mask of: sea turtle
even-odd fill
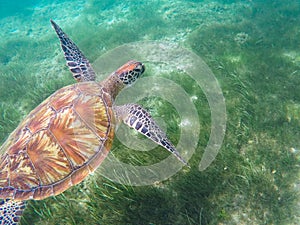
[[[129,104],[118,106],[113,104],[115,97],[122,88],[133,83],[144,72],[145,68],[141,62],[131,60],[122,66],[101,82],[95,82],[95,73],[90,63],[75,44],[62,30],[55,22],[51,20],[52,25],[58,35],[67,64],[78,83],[61,88],[45,100],[30,113],[10,135],[0,149],[0,200],[0,224],[18,224],[25,206],[25,201],[31,199],[39,200],[51,196],[58,195],[70,187],[79,183],[99,166],[107,155],[112,145],[115,126],[118,121],[122,121],[130,127],[162,146],[173,154],[183,163],[188,164],[178,153],[173,145],[151,117],[147,111],[137,104]]]

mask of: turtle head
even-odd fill
[[[135,82],[141,75],[145,70],[145,66],[140,62],[139,62],[132,60],[126,63],[114,72],[105,80],[101,82],[101,84],[105,89],[105,91],[109,93],[112,97],[114,99],[120,91],[122,89],[126,86],[131,84]]]
[[[129,85],[135,82],[141,75],[145,70],[145,66],[140,62],[139,62],[132,60],[128,62],[115,71],[115,75],[117,75],[124,85]]]

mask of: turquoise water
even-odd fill
[[[176,84],[166,95],[146,97],[139,101],[159,122],[174,143],[179,143],[184,127],[192,144],[181,151],[188,157],[191,168],[184,168],[169,178],[146,186],[134,186],[117,183],[101,175],[102,169],[82,183],[58,196],[39,201],[30,201],[20,224],[217,224],[300,224],[299,218],[300,102],[299,86],[300,82],[300,41],[299,37],[300,1],[220,1],[197,0],[175,1],[109,1],[14,1],[0,0],[0,140],[1,144],[29,112],[56,90],[74,82],[67,68],[57,39],[50,23],[50,19],[55,20],[80,48],[92,63],[98,74],[97,80],[101,80],[120,65],[123,59],[129,60],[133,56],[143,59],[147,69],[145,76],[166,79]],[[185,58],[185,51],[175,52],[182,48],[193,53],[207,65],[221,89],[226,105],[226,119],[225,138],[218,136],[221,141],[220,150],[207,169],[199,172],[199,164],[210,138],[213,121],[209,95],[215,92],[204,89],[209,82],[203,79],[204,84],[200,84],[183,69],[190,61]],[[125,163],[136,165],[150,165],[165,158],[169,155],[158,147],[149,152],[133,149],[134,144],[125,145],[119,135],[113,143],[112,154]],[[182,119],[180,112],[168,98],[181,102],[186,95],[193,108],[185,112],[196,111],[196,118],[187,113],[187,120]],[[150,93],[160,93],[163,82],[149,84]],[[204,65],[200,67],[193,60],[196,70],[192,72],[202,77],[206,74]],[[140,86],[136,85],[137,91],[148,90],[148,85]],[[121,53],[114,49],[129,43]],[[177,95],[180,86],[185,95]],[[199,124],[199,131],[189,124]],[[138,135],[131,131],[129,137]],[[128,141],[138,142],[137,137]]]

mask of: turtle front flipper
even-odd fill
[[[133,128],[156,143],[160,145],[170,152],[179,160],[186,165],[188,165],[186,161],[181,157],[179,153],[175,148],[175,147],[156,123],[148,112],[139,105],[135,104],[127,104],[122,106],[114,106],[114,111],[116,115],[117,119],[121,120],[130,127]]]
[[[23,201],[15,201],[7,199],[3,200],[0,200],[0,225],[17,225],[19,222],[21,218],[23,212],[26,206],[26,203]]]
[[[94,70],[88,60],[76,45],[58,25],[52,20],[50,20],[52,25],[56,32],[60,40],[61,46],[65,56],[66,62],[67,60],[67,65],[72,73],[74,78],[75,79],[79,82],[86,81],[95,81],[95,74]]]

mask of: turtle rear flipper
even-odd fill
[[[26,203],[23,201],[15,201],[7,199],[3,200],[0,200],[0,225],[16,225],[18,224],[20,220],[24,210],[26,206]]]
[[[160,145],[170,152],[179,160],[183,163],[188,166],[188,163],[184,160],[171,142],[166,135],[156,123],[148,112],[139,105],[135,104],[126,104],[121,106],[114,106],[114,110],[117,118],[123,121],[127,125],[142,134],[156,143]]]
[[[94,70],[88,60],[76,45],[60,27],[52,20],[50,20],[52,25],[56,32],[60,40],[62,50],[63,50],[67,64],[67,65],[72,73],[74,78],[75,79],[79,82],[86,81],[95,81],[95,74]]]

